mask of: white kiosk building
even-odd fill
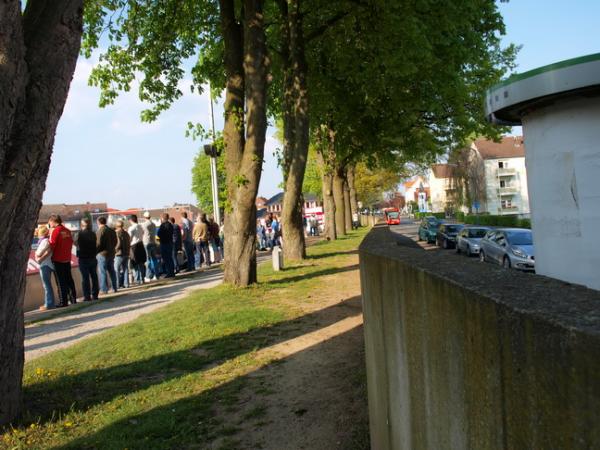
[[[486,114],[491,122],[509,125],[522,125],[527,149],[526,160],[537,273],[600,290],[600,57],[599,53],[561,62],[516,75],[490,89],[486,101]]]

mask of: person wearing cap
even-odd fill
[[[147,268],[148,282],[153,278],[159,279],[159,272],[158,261],[156,257],[156,252],[157,248],[156,241],[156,225],[152,222],[150,213],[147,210],[144,214],[145,221],[142,226],[144,232],[143,237],[143,241],[147,256]]]
[[[50,232],[47,226],[42,226],[37,230],[37,235],[39,239],[38,246],[35,253],[35,259],[40,265],[39,269],[44,291],[44,305],[39,308],[41,310],[53,309],[55,307],[54,298],[54,292],[52,284],[52,275],[54,272],[54,266],[52,262],[52,249],[49,242],[49,236]]]

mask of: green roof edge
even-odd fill
[[[546,72],[593,61],[600,60],[600,53],[596,53],[587,55],[561,61],[534,69],[519,74],[515,74],[509,77],[509,78],[494,85],[489,90],[489,92],[493,91],[497,89],[511,84]]]

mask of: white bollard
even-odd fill
[[[272,251],[272,260],[273,268],[275,271],[279,271],[283,269],[284,264],[283,263],[283,253],[281,247],[277,246],[275,246]]]

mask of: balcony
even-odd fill
[[[511,186],[504,186],[506,187],[501,187],[497,189],[497,193],[501,196],[509,196],[518,193],[518,188]]]
[[[513,214],[518,213],[519,209],[519,207],[515,205],[510,205],[512,206],[506,206],[502,207],[501,206],[499,210],[500,214]]]
[[[504,177],[515,176],[517,172],[515,168],[498,168],[497,171],[497,175],[500,177]]]

